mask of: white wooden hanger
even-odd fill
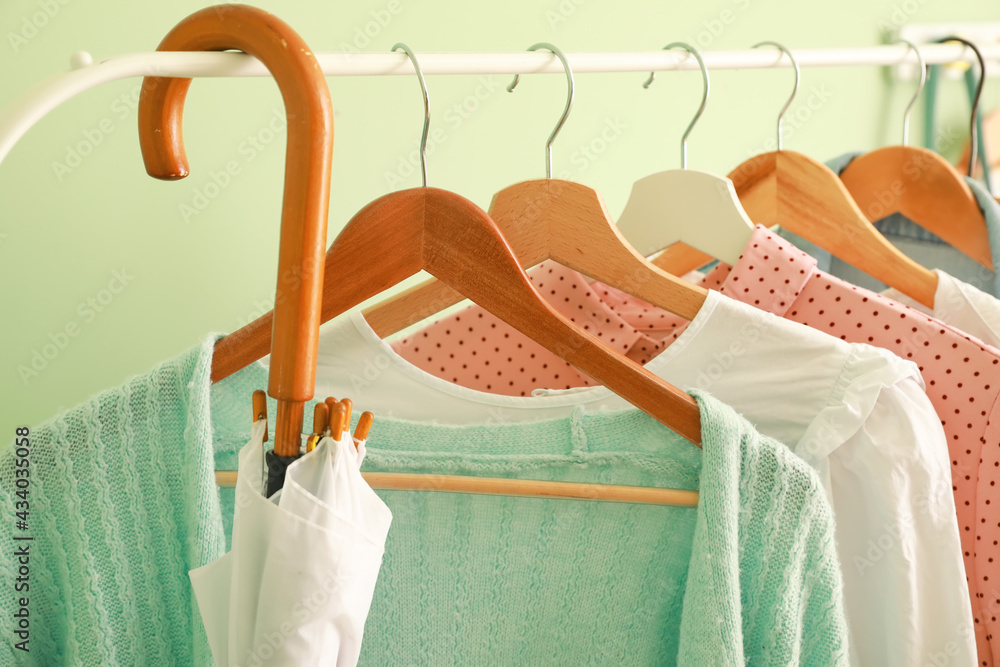
[[[704,253],[731,265],[735,264],[750,238],[754,225],[741,204],[732,181],[727,178],[687,168],[687,139],[704,111],[710,88],[708,72],[701,56],[694,47],[682,42],[674,42],[663,48],[668,49],[679,47],[687,50],[698,62],[704,79],[704,90],[699,109],[681,137],[681,169],[660,172],[638,180],[633,186],[630,196],[618,221],[619,230],[640,254],[648,256],[680,241]],[[648,88],[656,74],[652,72],[643,87]]]

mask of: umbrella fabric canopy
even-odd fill
[[[214,562],[189,573],[216,665],[242,667],[315,664],[356,665],[359,656],[364,626],[382,559],[385,540],[392,517],[390,510],[360,476],[360,466],[365,454],[363,442],[357,451],[349,431],[338,441],[328,437],[288,468],[283,489],[269,498],[264,498],[264,437],[266,421],[254,422],[251,440],[240,452],[231,552]]]

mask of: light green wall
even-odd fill
[[[185,182],[163,183],[145,176],[135,136],[137,79],[108,84],[72,99],[35,126],[0,166],[0,311],[3,315],[0,372],[0,441],[9,437],[15,424],[35,423],[196,344],[209,331],[231,332],[269,307],[273,297],[284,150],[283,131],[255,149],[247,138],[269,139],[271,119],[280,130],[283,112],[276,86],[267,79],[196,80],[187,105],[184,133],[193,173]],[[845,0],[819,3],[796,0],[625,1],[573,0],[482,2],[431,0],[367,0],[348,2],[258,2],[296,28],[316,51],[340,51],[368,27],[375,35],[362,50],[382,52],[401,39],[420,51],[511,51],[549,40],[567,51],[621,51],[653,49],[679,39],[711,49],[744,48],[767,38],[794,48],[879,44],[880,27],[902,19],[910,22],[1000,20],[997,0]],[[697,73],[664,73],[645,91],[642,74],[579,75],[575,108],[555,146],[555,170],[601,190],[613,214],[621,210],[634,179],[678,165],[678,138],[697,105],[701,83]],[[561,76],[527,76],[512,96],[503,91],[507,77],[429,77],[434,125],[444,136],[430,157],[430,184],[457,191],[486,207],[493,192],[513,182],[543,176],[543,142],[562,107],[565,91]],[[64,70],[73,51],[88,50],[97,58],[152,49],[177,21],[203,5],[193,0],[154,3],[119,0],[6,0],[0,7],[0,106],[49,74]],[[397,184],[389,176],[417,145],[421,121],[420,91],[413,77],[329,79],[337,118],[329,232],[331,240],[354,211],[388,190],[420,185],[416,168]],[[821,159],[898,140],[899,113],[911,89],[890,84],[879,68],[806,69],[796,106],[803,119],[785,146]],[[690,140],[690,167],[724,173],[752,154],[767,149],[776,113],[789,92],[791,71],[715,72],[709,108]],[[17,370],[68,326],[76,333],[42,371],[24,382]],[[942,118],[945,125],[964,126],[964,94],[954,81],[943,86]],[[239,171],[212,201],[194,199],[233,160]],[[70,171],[59,166],[81,142],[98,145]],[[127,284],[116,295],[106,290],[118,271]],[[588,158],[582,150],[592,143],[599,149],[604,131],[604,153]],[[113,297],[99,312],[86,304],[88,299]],[[208,206],[185,219],[181,204]],[[996,106],[996,81],[987,88],[986,105]],[[459,114],[464,100],[475,110]]]

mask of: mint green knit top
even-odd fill
[[[577,410],[570,418],[519,425],[502,423],[457,427],[376,418],[364,470],[428,472],[700,489],[698,508],[380,490],[394,517],[365,633],[360,665],[387,665],[839,665],[847,663],[847,638],[831,512],[815,473],[779,443],[762,436],[729,407],[700,392],[703,451],[639,411],[590,414]],[[203,665],[212,663],[186,572],[223,554],[233,494],[214,488],[214,468],[234,469],[236,453],[249,437],[249,392],[266,385],[266,371],[256,364],[212,387],[209,377],[212,338],[200,347],[31,430],[31,654],[17,652],[7,640],[0,649],[0,664]],[[0,626],[6,638],[13,637],[17,564],[7,546],[0,561]],[[11,546],[14,532],[13,450],[0,452],[0,497],[8,519],[0,523],[0,541]]]

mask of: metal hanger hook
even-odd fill
[[[412,63],[422,91],[424,104],[424,120],[422,133],[419,150],[420,154],[422,179],[423,187],[427,187],[427,169],[426,148],[428,136],[430,120],[429,95],[425,80],[416,57],[412,50],[405,44],[400,42],[394,45],[391,50],[395,52],[400,50],[404,51]]]
[[[777,150],[782,151],[782,132],[781,132],[784,116],[787,111],[790,107],[799,89],[801,75],[799,66],[790,50],[778,42],[772,41],[762,41],[751,48],[757,48],[761,46],[768,45],[773,46],[781,50],[783,54],[787,55],[791,62],[795,73],[795,78],[794,87],[791,95],[779,113],[777,124]]]
[[[902,146],[908,147],[909,121],[911,110],[918,100],[925,86],[926,82],[927,69],[925,61],[917,46],[911,41],[904,39],[900,39],[897,43],[904,44],[908,46],[917,56],[919,67],[919,81],[917,89],[907,106],[904,112],[902,135]]]
[[[683,42],[674,42],[664,47],[664,51],[676,48],[683,48],[697,60],[703,77],[704,86],[700,105],[695,115],[687,127],[681,139],[681,169],[687,169],[687,140],[694,127],[701,117],[706,107],[710,89],[710,81],[707,68],[700,53],[692,46]],[[648,89],[655,77],[655,72],[651,72],[649,78],[644,82],[643,87]]]
[[[552,178],[552,144],[567,119],[573,104],[575,92],[575,84],[573,74],[565,54],[557,47],[549,43],[537,43],[529,47],[528,51],[534,51],[540,49],[550,50],[562,62],[566,75],[568,89],[566,102],[564,110],[559,120],[549,136],[546,145],[546,178]],[[507,92],[513,92],[519,81],[520,74],[517,74],[507,88]]]
[[[979,64],[980,74],[972,105],[970,125],[970,156],[967,171],[968,176],[972,178],[978,155],[977,113],[985,82],[985,64],[983,56],[978,47],[967,39],[957,36],[948,36],[935,41],[939,43],[954,41],[959,42],[970,48],[974,53]]]

